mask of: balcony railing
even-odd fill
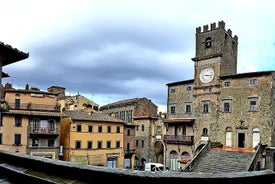
[[[126,149],[125,151],[124,149],[124,154],[135,154],[136,153],[136,149]]]
[[[194,143],[194,136],[190,136],[178,135],[174,136],[176,135],[164,135],[164,142],[168,144],[178,144],[189,145],[193,145]]]
[[[56,105],[48,105],[42,104],[26,103],[22,103],[18,104],[14,103],[8,103],[7,106],[8,109],[6,110],[10,109],[23,110],[31,110],[48,111],[58,111],[60,110],[60,106]]]
[[[29,133],[30,133],[30,137],[32,138],[39,137],[57,137],[59,134],[60,133],[56,130],[50,130],[46,128],[39,128],[41,129],[37,129],[35,130],[31,129]]]

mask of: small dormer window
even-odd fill
[[[207,37],[205,40],[205,48],[210,48],[212,45],[212,38],[211,37]]]

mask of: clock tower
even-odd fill
[[[200,27],[196,28],[196,50],[195,57],[191,59],[194,61],[194,83],[198,93],[207,93],[206,88],[213,90],[218,93],[218,89],[220,84],[219,76],[233,75],[237,74],[237,60],[238,36],[232,36],[232,31],[229,29],[225,31],[225,24],[223,21],[219,21],[217,26],[216,23],[212,23],[209,29],[208,25],[204,25],[202,31]]]

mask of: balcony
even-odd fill
[[[194,136],[190,136],[178,135],[177,136],[171,135],[164,135],[164,139],[163,139],[166,144],[174,144],[189,145],[193,145],[194,143]]]
[[[136,152],[136,150],[134,149],[126,149],[125,151],[124,149],[124,154],[135,154]]]
[[[15,110],[28,110],[45,111],[59,111],[60,109],[61,108],[57,105],[48,105],[42,104],[26,103],[22,103],[18,104],[14,103],[8,103],[8,109]]]
[[[47,138],[48,137],[57,137],[59,134],[60,133],[56,130],[51,130],[47,128],[42,128],[38,129],[30,130],[30,138],[43,137]]]

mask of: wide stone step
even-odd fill
[[[248,152],[240,151],[231,151],[220,149],[211,149],[207,154],[202,157],[200,157],[198,161],[193,167],[190,172],[236,172],[247,171],[247,170],[254,155],[254,151],[246,151]]]

